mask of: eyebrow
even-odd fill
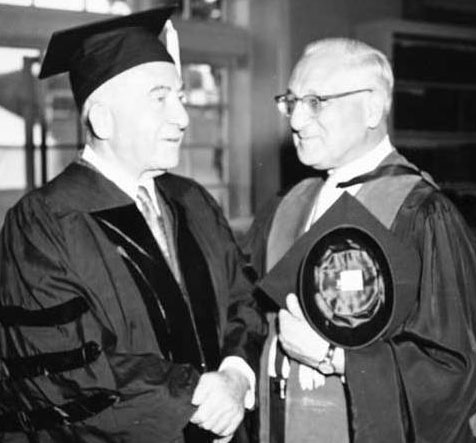
[[[157,85],[153,87],[152,87],[149,92],[158,92],[162,90],[167,90],[171,91],[173,89],[169,86],[163,85]]]
[[[317,97],[329,95],[316,92],[314,89],[311,90],[302,95],[301,96],[301,97],[308,96],[317,96]],[[297,97],[297,96],[292,90],[288,88],[286,91],[286,95],[287,94],[293,95]]]
[[[159,92],[165,90],[172,91],[174,88],[170,86],[162,85],[156,85],[151,88],[149,92]],[[185,91],[185,86],[182,82],[177,89],[177,93],[178,91],[180,93]]]

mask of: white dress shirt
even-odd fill
[[[345,188],[336,188],[337,184],[369,172],[375,169],[394,149],[390,142],[389,138],[387,135],[376,147],[361,157],[343,166],[328,171],[328,177],[321,189],[317,197],[306,226],[305,231],[309,230],[310,226],[323,215],[344,192],[347,192],[353,196],[355,196],[363,184],[356,184]]]
[[[125,171],[114,167],[100,156],[90,147],[86,145],[81,154],[81,159],[92,165],[103,175],[112,182],[135,201],[140,210],[140,203],[137,199],[138,186],[144,186],[147,190],[152,198],[154,206],[158,214],[161,214],[159,206],[157,202],[157,197],[153,178],[162,174],[161,172],[148,174],[138,180],[133,177]]]

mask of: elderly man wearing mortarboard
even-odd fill
[[[256,220],[248,238],[254,266],[261,275],[270,272],[259,285],[276,301],[285,300],[278,315],[270,313],[272,329],[277,319],[278,331],[271,331],[265,346],[260,384],[261,442],[357,442],[427,442],[456,443],[473,441],[468,423],[476,395],[476,344],[474,335],[476,291],[476,252],[470,231],[460,215],[427,174],[421,172],[397,152],[388,138],[386,119],[390,110],[393,82],[392,68],[383,54],[362,42],[343,38],[321,40],[309,45],[292,73],[287,92],[275,98],[279,109],[289,120],[298,157],[303,164],[328,172],[327,179],[309,178],[299,183]]]
[[[182,83],[170,55],[158,39],[158,34],[174,9],[166,7],[54,33],[42,65],[41,78],[69,71],[73,93],[87,131],[87,144],[79,159],[47,185],[28,194],[8,213],[1,236],[0,251],[0,433],[6,441],[56,442],[188,442],[229,441],[243,417],[244,409],[254,404],[254,374],[266,328],[252,298],[250,286],[242,270],[243,261],[221,211],[204,189],[191,180],[165,173],[179,161],[179,148],[189,118],[182,103]]]

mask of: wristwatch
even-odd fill
[[[329,375],[335,373],[336,369],[333,363],[333,359],[336,348],[333,344],[329,344],[329,346],[327,350],[325,355],[322,360],[318,362],[318,364],[317,368],[321,373],[325,375]]]

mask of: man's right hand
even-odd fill
[[[325,355],[330,344],[313,330],[305,318],[295,294],[288,294],[286,301],[287,306],[287,310],[281,309],[279,313],[279,339],[284,349],[289,356],[294,359],[309,366],[316,368]]]
[[[239,371],[239,370],[228,368],[214,372],[210,372],[202,375],[196,388],[191,403],[199,407],[189,421],[222,437],[219,441],[220,443],[230,441],[235,431],[243,419],[245,407],[244,402],[245,396],[250,387],[248,378]]]

